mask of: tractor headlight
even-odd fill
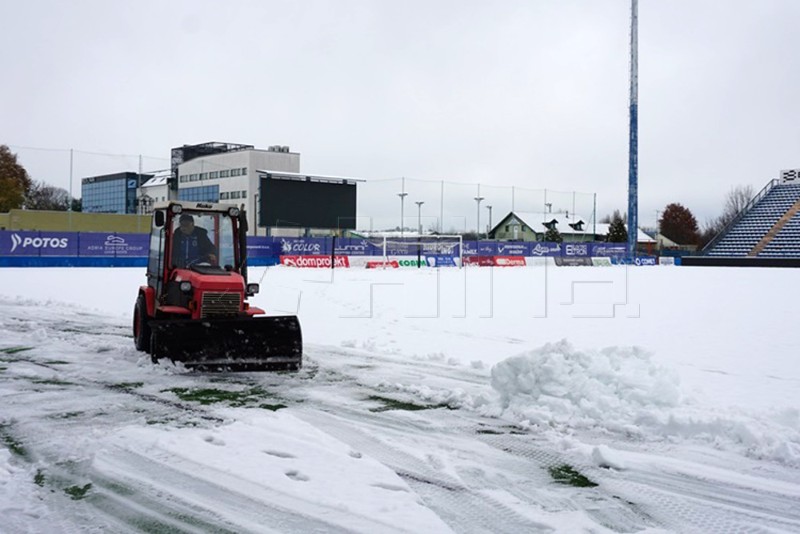
[[[258,283],[249,283],[251,284],[247,284],[247,294],[248,296],[252,296],[258,293],[260,288]]]
[[[182,211],[182,205],[178,204],[173,204],[170,208],[173,214],[180,214]]]
[[[185,293],[187,293],[191,292],[192,288],[191,282],[187,281],[182,281],[179,286],[180,290]]]
[[[230,207],[232,208],[229,208],[228,213],[230,217],[235,218],[239,216],[240,212],[239,208],[234,207]]]

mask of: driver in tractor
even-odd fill
[[[214,265],[217,261],[217,249],[209,238],[206,229],[194,226],[194,219],[191,214],[185,213],[180,216],[179,223],[179,231],[174,233],[174,238],[172,254],[172,261],[175,266],[181,268],[189,267],[194,264],[206,262]]]

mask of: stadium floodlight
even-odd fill
[[[422,235],[421,214],[421,207],[424,203],[424,201],[416,201],[415,203],[418,207],[418,233],[421,238]]]
[[[403,236],[404,230],[404,199],[408,194],[409,193],[402,191],[404,192],[397,193],[397,194],[400,198],[401,203],[400,222],[400,227],[401,237]]]
[[[477,205],[477,220],[476,227],[477,239],[480,240],[480,202],[486,198],[481,196],[477,196],[473,198],[476,201]]]

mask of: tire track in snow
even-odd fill
[[[502,422],[465,410],[445,410],[372,412],[371,396],[399,397],[427,405],[426,396],[406,385],[444,384],[476,396],[487,389],[486,372],[451,366],[437,361],[405,360],[400,356],[309,346],[309,366],[295,375],[236,375],[168,374],[132,360],[132,341],[126,327],[103,323],[90,314],[66,322],[60,314],[22,308],[23,319],[0,319],[0,328],[25,336],[34,333],[48,351],[68,345],[73,361],[52,363],[37,350],[8,355],[8,365],[31,365],[71,384],[35,384],[36,373],[2,377],[8,406],[29,407],[37,417],[14,426],[31,452],[31,467],[45,466],[65,484],[83,484],[90,479],[96,486],[86,499],[75,504],[61,494],[48,500],[65,519],[60,523],[89,524],[102,501],[115,511],[103,520],[113,526],[136,525],[137,517],[182,530],[202,530],[210,525],[221,530],[244,526],[213,514],[213,505],[159,497],[170,493],[149,484],[181,457],[158,459],[132,456],[125,449],[102,457],[95,466],[71,458],[80,450],[79,425],[95,424],[109,432],[137,418],[163,418],[171,424],[196,424],[214,426],[224,421],[213,408],[174,400],[173,395],[153,392],[161,388],[179,385],[192,388],[259,385],[278,394],[299,417],[395,470],[427,505],[458,532],[534,532],[550,530],[550,518],[570,512],[584,513],[595,525],[630,532],[657,525],[677,531],[730,532],[800,531],[799,502],[793,495],[737,486],[726,480],[706,480],[677,473],[632,469],[616,472],[571,462],[601,486],[590,490],[554,486],[546,470],[565,459],[550,440],[508,433]],[[214,494],[221,489],[211,482],[194,480],[188,473],[172,469],[167,476],[166,488],[190,484]],[[87,412],[58,420],[56,413],[77,413],[89,397],[91,404],[113,407],[125,416]],[[131,372],[150,381],[140,388],[119,388]],[[249,503],[232,500],[231,508],[248,510]],[[129,479],[129,472],[141,471],[146,480]],[[283,510],[269,510],[281,517]]]

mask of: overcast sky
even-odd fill
[[[95,155],[86,152],[144,156],[144,171],[167,167],[170,147],[212,141],[253,144],[260,148],[281,143],[300,153],[302,172],[383,180],[404,176],[415,179],[489,185],[597,193],[598,215],[627,207],[630,0],[378,1],[339,0],[273,1],[0,1],[2,80],[0,87],[0,142],[11,146],[34,179],[69,189],[69,152],[30,149],[75,149],[74,196],[80,196],[80,177],[138,168],[138,158]],[[653,224],[656,210],[675,200],[692,209],[701,224],[719,213],[726,192],[734,185],[752,185],[757,191],[783,169],[800,167],[800,57],[799,50],[800,0],[639,0],[639,223]]]

